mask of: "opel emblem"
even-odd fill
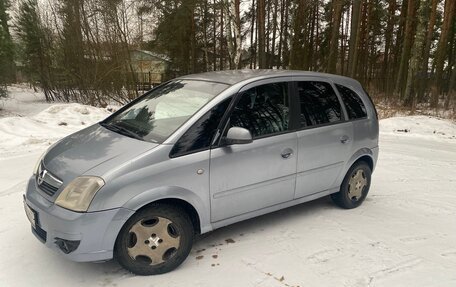
[[[43,183],[44,179],[45,175],[46,177],[47,172],[46,170],[42,170],[39,174],[38,178],[37,182],[38,180],[38,185],[41,185]]]

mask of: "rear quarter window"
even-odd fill
[[[348,114],[349,119],[355,119],[366,118],[367,116],[366,108],[363,102],[359,96],[359,95],[349,88],[339,84],[335,84],[340,94]]]

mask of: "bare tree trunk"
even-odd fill
[[[263,69],[267,67],[265,50],[265,21],[266,15],[265,4],[265,0],[258,0],[257,13],[257,18],[258,40],[258,46],[259,68]]]
[[[226,6],[227,24],[228,48],[229,53],[230,57],[230,69],[236,69],[240,68],[241,64],[241,54],[242,50],[241,33],[240,7],[240,0],[232,0],[234,1],[229,1],[229,5]]]
[[[226,31],[228,53],[229,65],[229,69],[233,69],[234,65],[234,59],[236,51],[235,43],[233,35],[234,33],[234,11],[233,7],[234,1],[230,1],[230,3],[227,1],[222,0],[222,4],[226,11],[225,13],[226,17],[225,25]]]
[[[413,42],[415,20],[416,10],[416,0],[408,0],[408,5],[406,22],[404,39],[402,49],[399,68],[398,73],[395,89],[396,93],[402,94],[403,88],[404,87],[403,83],[406,82],[406,72],[408,68],[409,58],[410,60],[410,54]]]
[[[305,0],[299,0],[296,6],[292,24],[293,30],[293,35],[291,40],[290,63],[290,69],[306,69],[306,62],[307,58],[305,54],[307,46],[306,40],[307,36],[306,29],[307,20],[306,22],[307,1]]]
[[[390,59],[391,47],[392,43],[395,19],[396,4],[396,0],[388,0],[388,16],[387,25],[385,33],[385,51],[383,57],[382,73],[381,74],[383,84],[385,93],[386,93],[387,97],[390,91],[390,77],[391,79],[390,70]]]
[[[234,24],[235,37],[236,41],[236,53],[234,58],[234,62],[236,66],[237,70],[241,68],[242,44],[241,26],[240,7],[240,0],[235,0],[231,2],[234,3],[234,11],[235,15]]]
[[[343,21],[344,19],[341,29],[341,33],[342,37],[341,42],[341,55],[340,60],[341,58],[340,64],[341,68],[340,70],[340,74],[345,75],[347,72],[346,65],[348,65],[347,44],[347,40],[349,35],[350,17],[350,9],[347,9],[347,11],[343,13]],[[313,33],[311,33],[311,38],[313,38]]]
[[[445,100],[444,108],[447,110],[449,109],[451,102],[452,104],[456,97],[456,61],[453,61],[453,65],[449,84],[449,88],[447,96]],[[454,109],[456,110],[456,105],[454,105]],[[456,54],[456,53],[452,53],[455,54]]]
[[[435,75],[433,83],[431,90],[431,107],[435,108],[438,107],[439,96],[442,91],[442,81],[443,71],[446,54],[448,43],[449,33],[455,11],[456,1],[452,0],[446,0],[445,2],[444,17],[442,26],[442,30],[437,48],[435,59]]]
[[[216,71],[217,69],[217,51],[216,47],[217,41],[216,30],[217,32],[216,21],[217,18],[216,13],[217,9],[216,8],[216,0],[214,0],[213,3],[213,70]]]
[[[333,12],[333,17],[330,45],[327,69],[328,73],[334,73],[336,72],[338,48],[339,47],[338,43],[339,37],[339,30],[341,21],[342,13],[343,0],[332,0]]]
[[[444,106],[445,110],[448,110],[451,104],[453,103],[453,112],[455,116],[456,114],[456,103],[452,102],[455,100],[456,93],[455,88],[456,90],[456,32],[456,13],[453,18],[453,26],[452,28],[454,32],[453,33],[451,38],[452,38],[450,42],[453,43],[452,48],[451,59],[449,62],[449,68],[448,66],[449,74],[449,78],[450,78],[448,86],[448,91],[447,95],[445,99]],[[456,8],[456,4],[454,8],[455,10]]]
[[[357,39],[357,46],[354,57],[357,60],[353,63],[356,65],[356,77],[360,80],[363,85],[367,85],[366,69],[368,65],[368,61],[367,56],[368,58],[369,28],[369,12],[368,14],[369,7],[369,3],[366,1],[362,2],[360,21],[360,26]]]
[[[278,0],[274,0],[273,15],[273,27],[271,43],[271,59],[269,65],[270,69],[271,68],[276,65],[275,56],[275,45],[276,41],[277,21],[277,16],[278,4]]]
[[[265,26],[266,26],[265,38],[266,44],[265,42],[266,52],[266,68],[269,68],[270,66],[270,38],[271,22],[270,18],[271,4],[271,0],[268,0],[264,3],[266,3],[266,22]]]
[[[202,11],[203,15],[203,34],[204,58],[204,63],[205,71],[209,71],[209,65],[208,46],[207,27],[207,22],[208,22],[207,18],[208,10],[208,1],[204,1],[204,7]]]
[[[195,7],[196,6],[192,5],[191,18],[191,72],[194,73],[196,72],[196,66],[197,62],[196,55],[196,38],[195,11]]]
[[[415,95],[416,91],[413,90],[415,86],[416,80],[416,75],[420,68],[421,63],[422,59],[422,49],[425,42],[425,34],[426,28],[425,21],[425,13],[427,1],[421,1],[419,11],[418,9],[417,30],[416,38],[413,45],[411,53],[411,58],[407,76],[406,86],[405,90],[404,105],[411,107],[413,113],[415,109],[416,103],[416,99]]]
[[[250,46],[251,44],[250,53],[250,69],[254,68],[256,65],[256,39],[254,39],[254,36],[256,32],[255,25],[255,17],[256,13],[255,4],[255,0],[252,0],[251,10],[252,16],[251,21],[250,40]]]
[[[318,6],[317,2],[315,2],[311,4],[312,9],[311,10],[312,12],[310,16],[311,16],[312,20],[311,21],[311,25],[309,35],[310,35],[309,46],[308,50],[307,57],[308,66],[309,70],[313,70],[315,66],[314,56],[314,52],[316,48],[314,42],[315,44],[315,32],[318,24],[317,17],[317,13]]]
[[[285,5],[284,10],[285,8],[284,32],[282,46],[283,46],[282,51],[282,58],[283,56],[282,63],[282,67],[284,68],[288,67],[289,63],[289,54],[288,39],[289,33],[288,29],[289,15],[289,6],[290,0],[285,0]]]
[[[282,67],[282,47],[284,31],[286,28],[284,24],[284,18],[285,4],[285,0],[281,0],[280,17],[280,24],[278,50],[278,59],[277,66],[278,68]]]
[[[224,53],[223,41],[224,39],[223,33],[224,27],[224,14],[223,9],[224,11],[223,4],[224,3],[221,3],[220,16],[220,70],[223,70],[224,68],[224,57],[223,59]]]
[[[392,81],[393,81],[391,89],[394,91],[396,90],[396,81],[398,74],[400,64],[401,60],[401,56],[403,48],[404,38],[406,23],[408,7],[408,0],[402,0],[400,5],[401,5],[397,31],[395,39],[394,48],[392,51],[393,55],[392,56],[393,61],[390,65],[393,69],[389,72],[392,73]]]
[[[434,29],[436,20],[437,10],[437,5],[439,2],[439,0],[432,0],[430,18],[428,24],[426,36],[426,40],[424,49],[423,54],[422,65],[421,70],[422,78],[419,82],[418,96],[417,101],[420,102],[423,100],[427,84],[429,83],[427,75],[428,75],[430,50],[433,39]]]

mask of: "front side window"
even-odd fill
[[[348,114],[349,118],[350,119],[354,119],[363,118],[367,117],[367,114],[365,106],[361,99],[354,91],[349,88],[342,85],[336,84],[336,86],[341,96]]]
[[[184,80],[176,80],[165,84],[153,90],[143,98],[126,109],[116,114],[108,120],[102,123],[105,127],[124,134],[144,140],[148,141],[161,143],[175,131],[188,119],[213,98],[222,91],[228,87],[228,85],[217,83],[200,81]]]
[[[260,137],[282,132],[288,130],[289,120],[289,113],[288,83],[282,82],[262,85],[255,87],[243,92],[230,117],[229,124],[230,127],[240,127],[248,129],[254,138]]]
[[[341,106],[338,98],[330,84],[326,82],[310,81],[297,82],[298,93],[300,102],[301,112],[300,119],[302,127],[319,125],[337,122],[342,120],[341,111]]]
[[[172,158],[174,157],[187,154],[203,150],[209,148],[214,137],[215,133],[222,118],[231,100],[231,97],[217,105],[199,119],[196,123],[192,125],[178,141],[174,146],[170,154]]]

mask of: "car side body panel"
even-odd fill
[[[288,201],[293,200],[296,178],[296,159],[297,141],[296,134],[292,132],[277,136],[259,139],[249,144],[220,147],[212,150],[210,171],[211,221],[214,222],[257,210]],[[287,149],[293,151],[289,157],[283,158],[280,154]]]
[[[171,159],[168,156],[172,146],[168,145],[161,145],[157,148],[161,151],[151,151],[146,155],[129,163],[127,167],[129,171],[125,172],[124,167],[120,168],[116,171],[109,174],[108,184],[103,189],[98,192],[91,205],[89,211],[103,210],[117,208],[121,207],[133,210],[137,210],[146,205],[157,200],[171,198],[180,199],[185,201],[192,205],[199,214],[202,232],[209,231],[209,212],[210,208],[209,195],[209,150],[199,152]]]
[[[340,175],[346,172],[345,167],[352,151],[353,125],[349,122],[342,123],[320,127],[305,129],[297,132],[298,136],[298,162],[296,191],[295,198],[297,198],[330,189],[340,186]],[[348,141],[344,143],[340,142],[343,137],[349,137]],[[321,150],[326,150],[322,154]]]

